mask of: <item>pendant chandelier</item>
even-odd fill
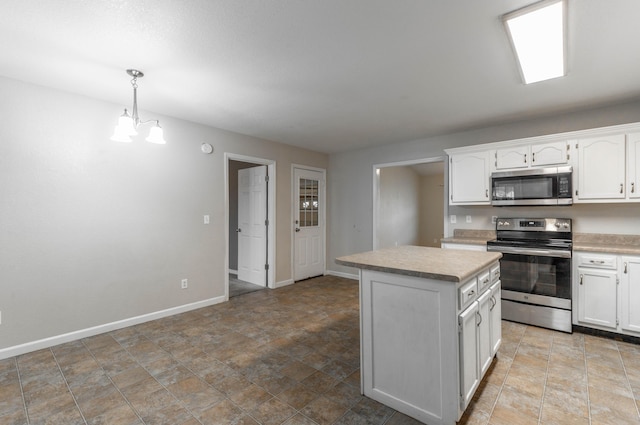
[[[111,140],[115,141],[128,143],[132,142],[131,137],[138,134],[137,129],[139,125],[150,123],[155,123],[145,140],[148,142],[159,144],[166,144],[163,135],[163,131],[159,124],[159,120],[141,120],[138,114],[137,99],[137,79],[145,76],[141,71],[134,69],[126,69],[126,73],[132,77],[131,83],[133,90],[133,99],[132,114],[130,115],[125,107],[124,112],[119,118],[118,124],[115,128],[114,133],[111,137]]]

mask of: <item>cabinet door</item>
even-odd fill
[[[461,410],[465,409],[471,400],[475,391],[479,384],[480,380],[478,357],[478,341],[477,324],[478,302],[476,301],[458,316],[459,330],[459,343],[460,375]]]
[[[491,310],[491,292],[488,288],[478,299],[478,321],[477,325],[478,329],[478,356],[480,364],[480,377],[482,377],[489,367],[491,363],[492,357],[491,332],[490,334],[491,324],[490,312]]]
[[[496,169],[502,169],[525,168],[529,167],[530,163],[529,146],[519,146],[497,149],[496,152]]]
[[[583,200],[625,199],[624,185],[625,181],[625,135],[613,135],[581,139],[577,142],[578,150],[578,164],[577,199]]]
[[[640,332],[640,257],[622,257],[622,271],[620,285],[621,294],[620,298],[621,318],[621,329],[629,331]]]
[[[617,329],[617,272],[612,270],[600,270],[581,267],[578,267],[578,286],[578,319],[579,323],[614,329]]]
[[[502,316],[501,309],[501,282],[499,281],[492,285],[490,289],[491,293],[491,300],[492,304],[490,308],[491,336],[492,357],[497,353],[501,343],[501,320]]]
[[[560,142],[556,142],[533,145],[531,147],[531,167],[538,167],[550,165],[568,164],[568,149],[569,145],[565,140]]]
[[[449,182],[450,188],[450,204],[490,204],[489,188],[490,170],[490,166],[489,151],[483,152],[452,155],[450,159]]]
[[[635,133],[627,135],[627,143],[628,147],[627,156],[627,195],[629,199],[640,199],[640,133]]]

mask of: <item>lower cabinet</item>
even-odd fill
[[[622,330],[640,334],[640,257],[621,256],[621,262],[620,297],[620,325]]]
[[[461,409],[464,410],[468,405],[482,378],[488,369],[501,343],[500,280],[480,295],[476,301],[460,314],[458,319],[459,327],[459,340],[461,369],[460,373],[461,385]]]
[[[408,276],[363,269],[360,276],[361,331],[361,381],[363,394],[422,422],[432,425],[455,425],[471,400],[499,345],[501,336],[499,277],[499,263],[493,263],[469,280],[460,283]],[[489,284],[484,283],[489,275]]]
[[[621,256],[604,253],[578,252],[574,254],[574,292],[577,296],[577,301],[574,310],[574,324],[587,327],[636,336],[640,336],[640,257],[630,256]]]

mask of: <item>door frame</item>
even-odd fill
[[[326,205],[327,201],[326,192],[326,169],[298,164],[292,163],[291,166],[291,219],[290,223],[291,245],[291,283],[295,283],[295,221],[296,205],[299,200],[295,199],[296,195],[296,188],[297,182],[295,178],[295,169],[302,169],[321,173],[324,184],[323,183],[321,190],[324,201],[319,208],[319,213],[322,212],[322,224],[323,228],[321,233],[323,240],[323,246],[322,259],[324,266],[323,275],[327,275],[327,264],[326,260],[327,244]]]
[[[267,186],[268,193],[267,200],[268,205],[267,210],[267,219],[269,223],[267,231],[267,236],[268,240],[267,245],[268,252],[267,257],[269,268],[267,275],[266,287],[271,289],[275,288],[275,276],[276,242],[275,238],[276,232],[276,161],[267,159],[226,152],[224,154],[224,179],[225,201],[225,254],[224,263],[225,301],[229,301],[229,243],[231,230],[229,227],[229,208],[230,204],[229,189],[229,161],[238,161],[252,163],[259,165],[267,165],[269,179]]]
[[[444,222],[443,231],[446,236],[449,230],[449,226],[447,218],[449,213],[448,195],[448,157],[445,155],[443,156],[424,158],[387,163],[373,164],[372,168],[373,182],[373,194],[372,211],[373,215],[372,228],[372,250],[378,249],[377,242],[377,230],[379,199],[380,194],[379,179],[379,170],[382,168],[402,166],[409,166],[417,164],[431,163],[440,162],[444,162],[444,193],[443,197],[444,213]]]

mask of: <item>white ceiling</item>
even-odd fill
[[[631,100],[640,99],[640,0],[569,0],[569,76],[527,86],[522,83],[499,16],[528,4],[532,0],[303,0],[4,0],[0,1],[0,75],[110,101],[124,106],[131,105],[131,88],[125,68],[138,68],[147,74],[139,82],[139,108],[245,134],[330,153],[436,135]]]

